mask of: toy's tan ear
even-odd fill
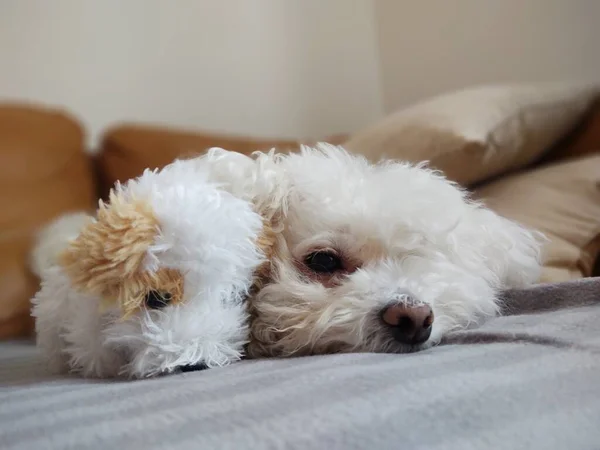
[[[159,230],[159,226],[150,206],[146,202],[126,200],[121,194],[111,192],[109,204],[100,203],[96,220],[86,225],[75,240],[70,245],[61,256],[60,263],[70,278],[73,285],[76,289],[103,297],[115,301],[122,297],[121,292],[128,279],[135,279],[141,268],[148,249],[154,243]]]

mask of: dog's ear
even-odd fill
[[[467,219],[468,227],[465,242],[471,252],[480,258],[480,262],[490,270],[495,282],[499,284],[499,288],[514,288],[527,286],[538,281],[541,269],[542,246],[546,239],[542,233],[527,228],[517,223],[500,216],[487,208],[475,207]]]

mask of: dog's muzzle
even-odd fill
[[[395,340],[403,344],[412,345],[418,345],[427,341],[431,335],[434,316],[433,312],[430,306],[416,301],[412,295],[406,294],[402,294],[400,302],[396,301],[389,304],[381,311],[380,316],[382,322],[390,331]]]

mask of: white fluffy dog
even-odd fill
[[[227,364],[240,358],[249,335],[245,300],[256,277],[265,262],[270,245],[269,205],[250,202],[253,198],[268,199],[269,195],[256,195],[261,191],[272,192],[272,186],[262,185],[257,176],[258,164],[246,157],[215,148],[206,157],[185,161],[177,161],[160,171],[147,171],[140,177],[114,189],[108,205],[102,204],[95,219],[78,214],[63,217],[47,227],[40,235],[33,256],[33,267],[42,277],[42,288],[33,300],[33,314],[36,319],[37,341],[55,372],[75,371],[87,376],[102,377],[120,376],[143,377],[181,370],[191,370]]]
[[[322,144],[291,155],[257,153],[253,158],[216,149],[188,166],[189,171],[174,166],[158,175],[147,174],[116,193],[125,205],[139,198],[147,201],[161,226],[141,248],[144,257],[141,265],[124,264],[111,274],[108,292],[101,284],[86,282],[86,273],[94,273],[93,279],[104,280],[96,271],[67,271],[82,255],[72,251],[71,263],[54,268],[35,301],[40,345],[44,346],[57,364],[75,366],[88,374],[101,375],[122,372],[136,377],[171,371],[184,366],[200,364],[217,365],[239,358],[246,339],[241,299],[253,279],[250,301],[251,327],[247,352],[251,357],[300,355],[339,352],[408,352],[436,344],[447,333],[476,323],[499,312],[499,290],[525,286],[538,280],[541,236],[469,200],[466,192],[425,166],[392,161],[373,164],[338,147]],[[114,307],[98,317],[95,313],[102,297],[113,297],[135,266],[153,273],[176,270],[185,288],[179,303],[138,309],[121,321]],[[91,292],[86,295],[66,288],[68,276]],[[166,298],[153,288],[144,290],[147,304]],[[219,193],[209,182],[215,179],[230,195]],[[207,311],[220,319],[207,321]],[[170,185],[166,192],[156,186]],[[155,183],[161,175],[165,182]]]
[[[280,176],[275,197],[282,199],[279,213],[274,215],[275,244],[270,273],[252,300],[253,318],[249,354],[253,356],[310,354],[359,351],[398,352],[414,351],[436,343],[448,332],[469,326],[499,311],[498,293],[500,289],[526,286],[538,279],[540,268],[540,235],[502,217],[481,205],[470,201],[466,192],[425,166],[392,161],[373,164],[338,147],[322,144],[314,148],[304,148],[300,153],[272,158],[273,172]],[[258,159],[268,160],[270,155],[259,155]]]

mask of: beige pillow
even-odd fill
[[[483,86],[442,95],[398,112],[369,128],[351,137],[344,145],[351,151],[362,154],[373,160],[384,157],[418,162],[426,160],[434,167],[445,172],[449,178],[462,184],[470,185],[500,174],[522,167],[536,160],[554,143],[574,127],[583,116],[598,94],[597,86],[581,84],[538,84],[531,85]]]
[[[544,269],[541,282],[556,282],[590,276],[595,262],[600,252],[600,153],[567,162],[557,163],[530,171],[505,177],[484,186],[475,191],[474,195],[501,215],[543,232],[549,239],[544,249]]]

